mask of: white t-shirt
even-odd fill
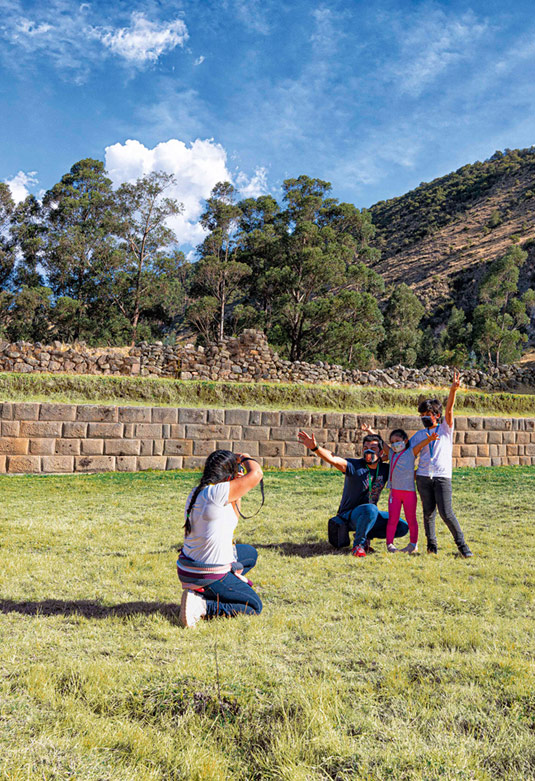
[[[183,553],[196,561],[212,564],[229,564],[235,561],[233,541],[233,534],[238,522],[234,509],[228,500],[230,483],[224,482],[204,487],[199,493],[190,514],[191,532],[184,538]],[[193,490],[187,498],[185,515],[191,499]]]
[[[412,448],[427,437],[428,433],[437,432],[440,437],[428,445],[424,446],[420,453],[417,474],[422,476],[452,478],[452,459],[453,437],[454,426],[449,426],[444,419],[443,422],[437,427],[416,432],[411,438],[410,443]]]

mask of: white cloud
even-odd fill
[[[267,169],[264,167],[258,167],[250,178],[243,172],[239,173],[236,178],[236,185],[242,198],[256,198],[267,193],[269,189],[267,181]]]
[[[451,66],[471,58],[474,54],[476,44],[489,29],[486,21],[479,21],[470,10],[460,16],[448,15],[444,10],[432,6],[424,5],[412,15],[395,18],[385,17],[383,22],[391,24],[392,30],[400,46],[400,54],[395,63],[385,69],[386,78],[397,82],[402,92],[416,97]]]
[[[131,182],[144,175],[154,171],[163,171],[174,174],[177,181],[176,186],[168,190],[166,194],[184,204],[184,213],[169,220],[170,227],[175,231],[180,243],[195,245],[203,240],[205,233],[198,221],[204,207],[204,200],[208,198],[213,187],[218,181],[231,181],[231,175],[227,168],[227,156],[223,147],[210,139],[203,140],[197,139],[189,146],[177,139],[171,139],[150,149],[137,140],[129,139],[124,144],[118,143],[106,148],[106,169],[115,186],[125,182]]]
[[[128,66],[143,67],[156,62],[158,58],[178,47],[183,47],[188,39],[188,32],[185,22],[178,17],[169,21],[148,18],[144,13],[135,11],[131,14],[129,26],[121,25],[123,15],[111,4],[108,16],[112,17],[109,24],[103,25],[97,9],[86,2],[74,7],[71,0],[50,0],[45,4],[35,4],[30,17],[23,8],[20,0],[12,0],[6,5],[4,0],[0,0],[0,10],[3,14],[0,26],[0,39],[4,39],[17,50],[15,57],[10,47],[0,46],[0,54],[7,67],[21,70],[29,66],[38,68],[36,54],[46,55],[47,62],[53,63],[63,76],[79,84],[85,81],[92,67],[100,67],[105,58],[115,56]]]
[[[29,194],[28,186],[32,186],[38,182],[35,171],[27,172],[20,171],[11,179],[4,179],[5,182],[10,188],[13,199],[17,203],[24,200]]]
[[[21,18],[16,26],[16,28],[20,34],[32,37],[33,36],[44,35],[53,29],[52,25],[45,23],[40,24],[33,22],[25,18]]]
[[[271,28],[268,18],[269,4],[262,0],[233,0],[232,6],[237,18],[244,26],[252,31],[265,35],[269,35]],[[228,5],[227,1],[224,5]]]
[[[127,28],[112,29],[106,32],[102,31],[100,35],[100,39],[104,45],[117,55],[132,63],[154,62],[163,54],[171,51],[178,46],[182,47],[189,37],[186,25],[182,19],[176,19],[170,22],[159,24],[151,21],[141,12],[133,12],[131,18],[131,25]]]
[[[334,53],[338,43],[341,38],[346,36],[346,31],[347,27],[350,23],[350,15],[348,11],[340,12],[336,12],[324,5],[314,9],[311,13],[314,20],[314,29],[309,39],[311,43],[326,54]]]
[[[194,62],[194,65],[197,66],[201,65],[205,60],[206,59],[204,55],[200,55]]]

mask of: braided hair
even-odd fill
[[[190,514],[194,506],[200,491],[209,484],[217,484],[234,478],[238,472],[238,456],[230,451],[226,450],[215,450],[207,457],[200,482],[194,490],[188,507],[186,513],[186,518],[184,526],[186,537],[191,531]]]

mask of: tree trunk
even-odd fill
[[[134,306],[134,311],[132,321],[132,330],[131,347],[135,346],[137,335],[137,328],[139,319],[140,311],[141,276],[144,260],[144,248],[146,239],[146,235],[145,233],[138,256],[138,266],[135,285]]]
[[[219,335],[219,341],[222,341],[224,337],[224,327],[225,305],[225,293],[223,292],[221,296],[220,305],[219,332],[218,337]]]
[[[131,347],[135,347],[136,340],[137,336],[137,329],[139,317],[139,307],[136,302],[136,307],[134,311],[132,322],[132,328]]]

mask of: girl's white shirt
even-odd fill
[[[212,564],[229,564],[235,561],[233,537],[238,521],[232,505],[229,501],[230,481],[206,486],[199,493],[190,514],[191,531],[185,538],[183,548],[184,554],[196,561]],[[192,490],[186,502],[186,511],[191,500]]]

